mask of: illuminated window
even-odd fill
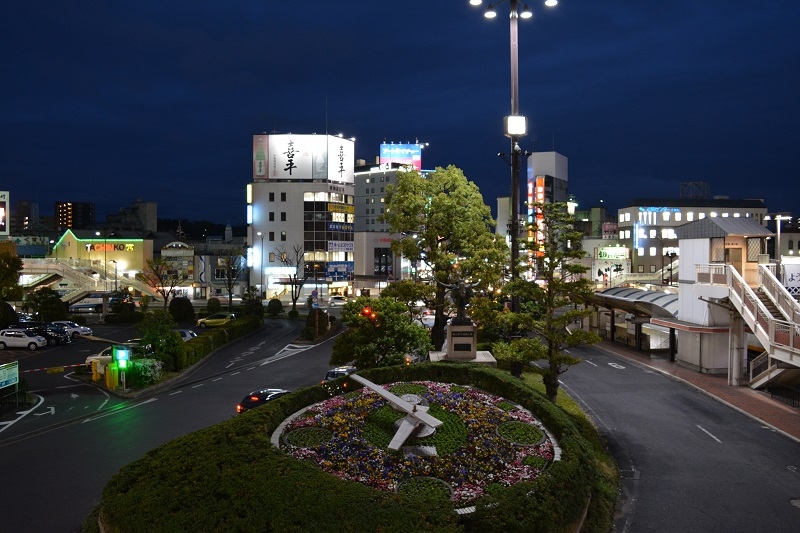
[[[625,239],[629,239],[631,238],[631,234],[630,230],[625,230]]]
[[[682,219],[682,213],[680,212],[676,212],[675,215],[675,220],[676,222],[680,222]]]
[[[640,257],[644,256],[644,248],[642,247],[638,247],[637,250],[637,256]]]
[[[670,219],[670,212],[668,211],[666,211],[662,213],[662,217],[664,221],[669,221]]]
[[[626,238],[625,237],[625,232],[621,230],[620,230],[619,234],[619,238],[622,239]]]
[[[741,216],[740,213],[736,212],[738,213],[734,213],[733,216],[735,218],[739,218]]]
[[[286,233],[287,232],[283,231],[281,233],[281,241],[286,241]]]
[[[698,219],[704,219],[706,216],[706,214],[702,212],[700,214],[699,212]]]
[[[729,217],[729,213],[725,212],[723,214],[722,212],[722,217],[725,218]]]
[[[650,229],[649,232],[649,238],[656,238],[657,234],[657,230],[655,229]]]
[[[631,220],[630,215],[630,213],[629,212],[624,214],[625,221],[628,222]]]
[[[714,218],[718,216],[716,212],[712,211],[710,214],[710,217]]]
[[[655,247],[650,247],[649,251],[649,255],[652,257],[656,255],[656,252],[657,248]]]

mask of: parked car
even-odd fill
[[[72,339],[69,333],[67,333],[65,329],[55,326],[38,326],[30,329],[37,334],[45,338],[48,345],[60,345],[72,342]]]
[[[185,342],[187,342],[192,339],[198,337],[197,333],[190,329],[177,329],[172,331],[174,331],[180,335],[181,339]]]
[[[209,317],[202,318],[197,321],[197,326],[202,328],[211,327],[221,326],[226,325],[232,322],[236,319],[235,315],[231,313],[215,313],[208,316]]]
[[[329,307],[341,306],[345,305],[348,301],[347,297],[336,295],[329,297],[328,303]]]
[[[349,375],[356,372],[358,368],[351,366],[343,366],[331,369],[327,372],[325,377],[322,381],[322,384],[332,380]]]
[[[80,336],[92,335],[92,330],[88,327],[79,325],[74,322],[70,321],[54,321],[49,324],[64,328],[72,337],[74,339]]]
[[[290,393],[290,390],[269,388],[250,392],[236,407],[237,413],[242,413],[250,409],[257,407],[274,399]]]
[[[38,335],[31,330],[25,329],[5,329],[0,332],[0,350],[8,348],[27,348],[31,351],[47,345],[47,340],[43,337]]]

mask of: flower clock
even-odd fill
[[[296,458],[311,460],[327,472],[383,490],[402,492],[413,496],[446,497],[458,505],[470,505],[494,486],[509,486],[520,482],[533,480],[558,456],[556,443],[544,426],[526,409],[502,398],[471,387],[433,382],[405,382],[383,385],[387,390],[409,402],[428,406],[430,414],[444,423],[434,431],[422,424],[398,452],[386,448],[406,413],[393,408],[391,403],[373,391],[365,388],[312,405],[285,425],[281,438],[282,448]]]

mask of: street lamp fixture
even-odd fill
[[[511,99],[510,114],[504,118],[504,134],[510,138],[511,152],[511,200],[509,237],[511,242],[511,265],[510,273],[512,281],[518,277],[519,245],[519,207],[520,185],[519,181],[521,149],[518,144],[519,138],[527,133],[525,117],[519,114],[518,75],[518,18],[526,19],[531,17],[532,13],[526,4],[522,3],[522,10],[518,9],[519,0],[508,0],[510,12],[510,24],[509,29],[510,43]],[[497,14],[495,7],[507,0],[501,0],[493,4],[489,4],[484,14],[487,19],[495,18]],[[518,311],[518,298],[512,298],[512,311]],[[551,7],[557,4],[557,0],[546,0],[545,5]],[[481,4],[483,0],[470,0],[470,5],[477,6]]]
[[[266,291],[265,291],[263,278],[264,274],[264,233],[260,231],[256,235],[260,237],[261,243],[261,259],[260,263],[261,279],[260,281],[262,296],[263,299],[266,295]]]

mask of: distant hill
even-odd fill
[[[194,241],[203,241],[209,236],[224,236],[226,224],[222,224],[208,221],[192,221],[181,219],[164,219],[158,218],[158,231],[170,232],[177,233],[179,228],[184,236],[181,240]],[[232,227],[234,237],[241,237],[246,236],[247,227],[245,225]]]

